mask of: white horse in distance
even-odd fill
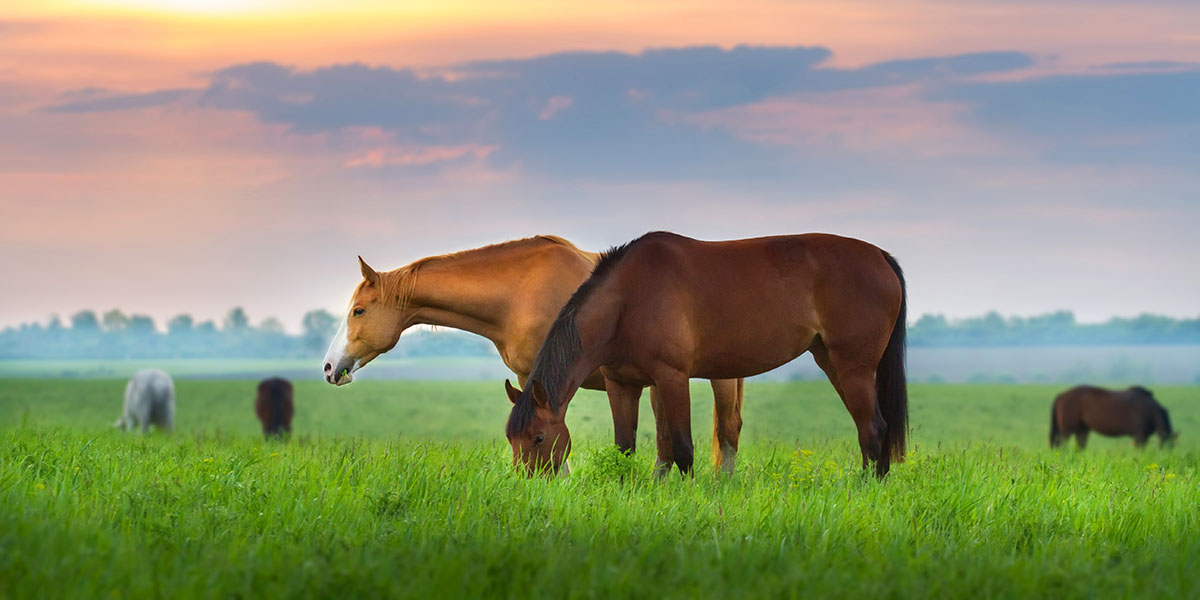
[[[175,394],[173,380],[166,372],[156,369],[145,369],[135,373],[126,386],[123,413],[112,426],[128,431],[140,428],[142,432],[147,432],[151,424],[168,432],[172,430],[175,410]]]

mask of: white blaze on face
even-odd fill
[[[360,366],[358,360],[348,357],[346,353],[348,345],[348,325],[349,312],[341,319],[341,323],[327,350],[324,360],[326,381],[338,386],[347,384],[352,381],[352,375]]]

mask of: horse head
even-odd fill
[[[541,383],[535,380],[530,382],[524,391],[514,387],[506,379],[505,388],[513,407],[506,433],[513,451],[513,465],[524,469],[527,474],[570,474],[565,458],[569,455],[571,446],[570,434],[565,422],[565,403],[556,411],[550,405],[547,393]]]
[[[393,283],[386,280],[388,276],[375,271],[359,256],[363,280],[354,291],[349,308],[337,332],[328,349],[324,361],[324,374],[327,382],[340,386],[351,382],[354,373],[381,354],[394,348],[406,324],[402,306],[404,298]]]

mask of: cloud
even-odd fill
[[[139,94],[113,95],[104,95],[103,90],[91,88],[72,93],[67,96],[77,98],[67,102],[51,106],[46,109],[50,112],[69,113],[88,113],[149,108],[172,104],[184,99],[194,97],[194,91],[185,89],[163,90]],[[90,96],[85,99],[77,99],[82,95]]]
[[[265,61],[235,65],[210,74],[207,87],[120,94],[105,90],[81,90],[64,96],[46,110],[56,113],[90,113],[178,105],[243,112],[299,134],[335,134],[356,128],[388,132],[388,147],[355,147],[355,157],[339,161],[349,166],[433,165],[483,159],[499,170],[517,169],[559,177],[652,179],[797,176],[828,177],[829,163],[849,170],[875,150],[891,152],[915,144],[914,159],[1002,149],[1026,156],[1042,152],[1052,159],[1108,161],[1192,157],[1200,150],[1194,131],[1200,127],[1200,71],[1181,63],[1154,61],[1108,64],[1105,71],[1084,75],[1020,76],[1035,60],[1022,52],[991,52],[887,61],[850,69],[827,66],[831,50],[814,46],[704,46],[625,52],[564,52],[529,58],[469,62],[429,71],[345,63],[305,71]],[[489,148],[448,157],[447,148]],[[776,115],[788,119],[774,132],[769,121]],[[930,138],[938,148],[919,147]]]
[[[1069,161],[1114,162],[1165,162],[1194,161],[1200,150],[1200,68],[1182,71],[1065,75],[1001,82],[957,82],[948,84],[930,93],[927,98],[936,101],[962,102],[971,107],[970,118],[976,123],[1004,135],[1018,134],[1043,144],[1047,158]]]

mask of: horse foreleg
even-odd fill
[[[632,454],[636,448],[636,433],[638,421],[638,408],[643,386],[622,384],[606,379],[605,388],[609,399],[614,428],[614,441],[617,447],[625,454]]]
[[[733,474],[742,424],[741,412],[743,404],[744,378],[735,380],[711,380],[714,397],[713,455],[714,467],[726,474]]]
[[[666,429],[670,437],[670,446],[674,463],[684,475],[691,475],[694,458],[690,416],[690,396],[687,373],[676,371],[670,371],[655,377],[654,384],[660,394],[658,422],[665,422]]]
[[[671,438],[662,406],[663,401],[657,387],[653,385],[650,389],[651,406],[655,416],[657,456],[654,469],[654,474],[657,479],[661,479],[669,474],[671,467],[674,462]]]

